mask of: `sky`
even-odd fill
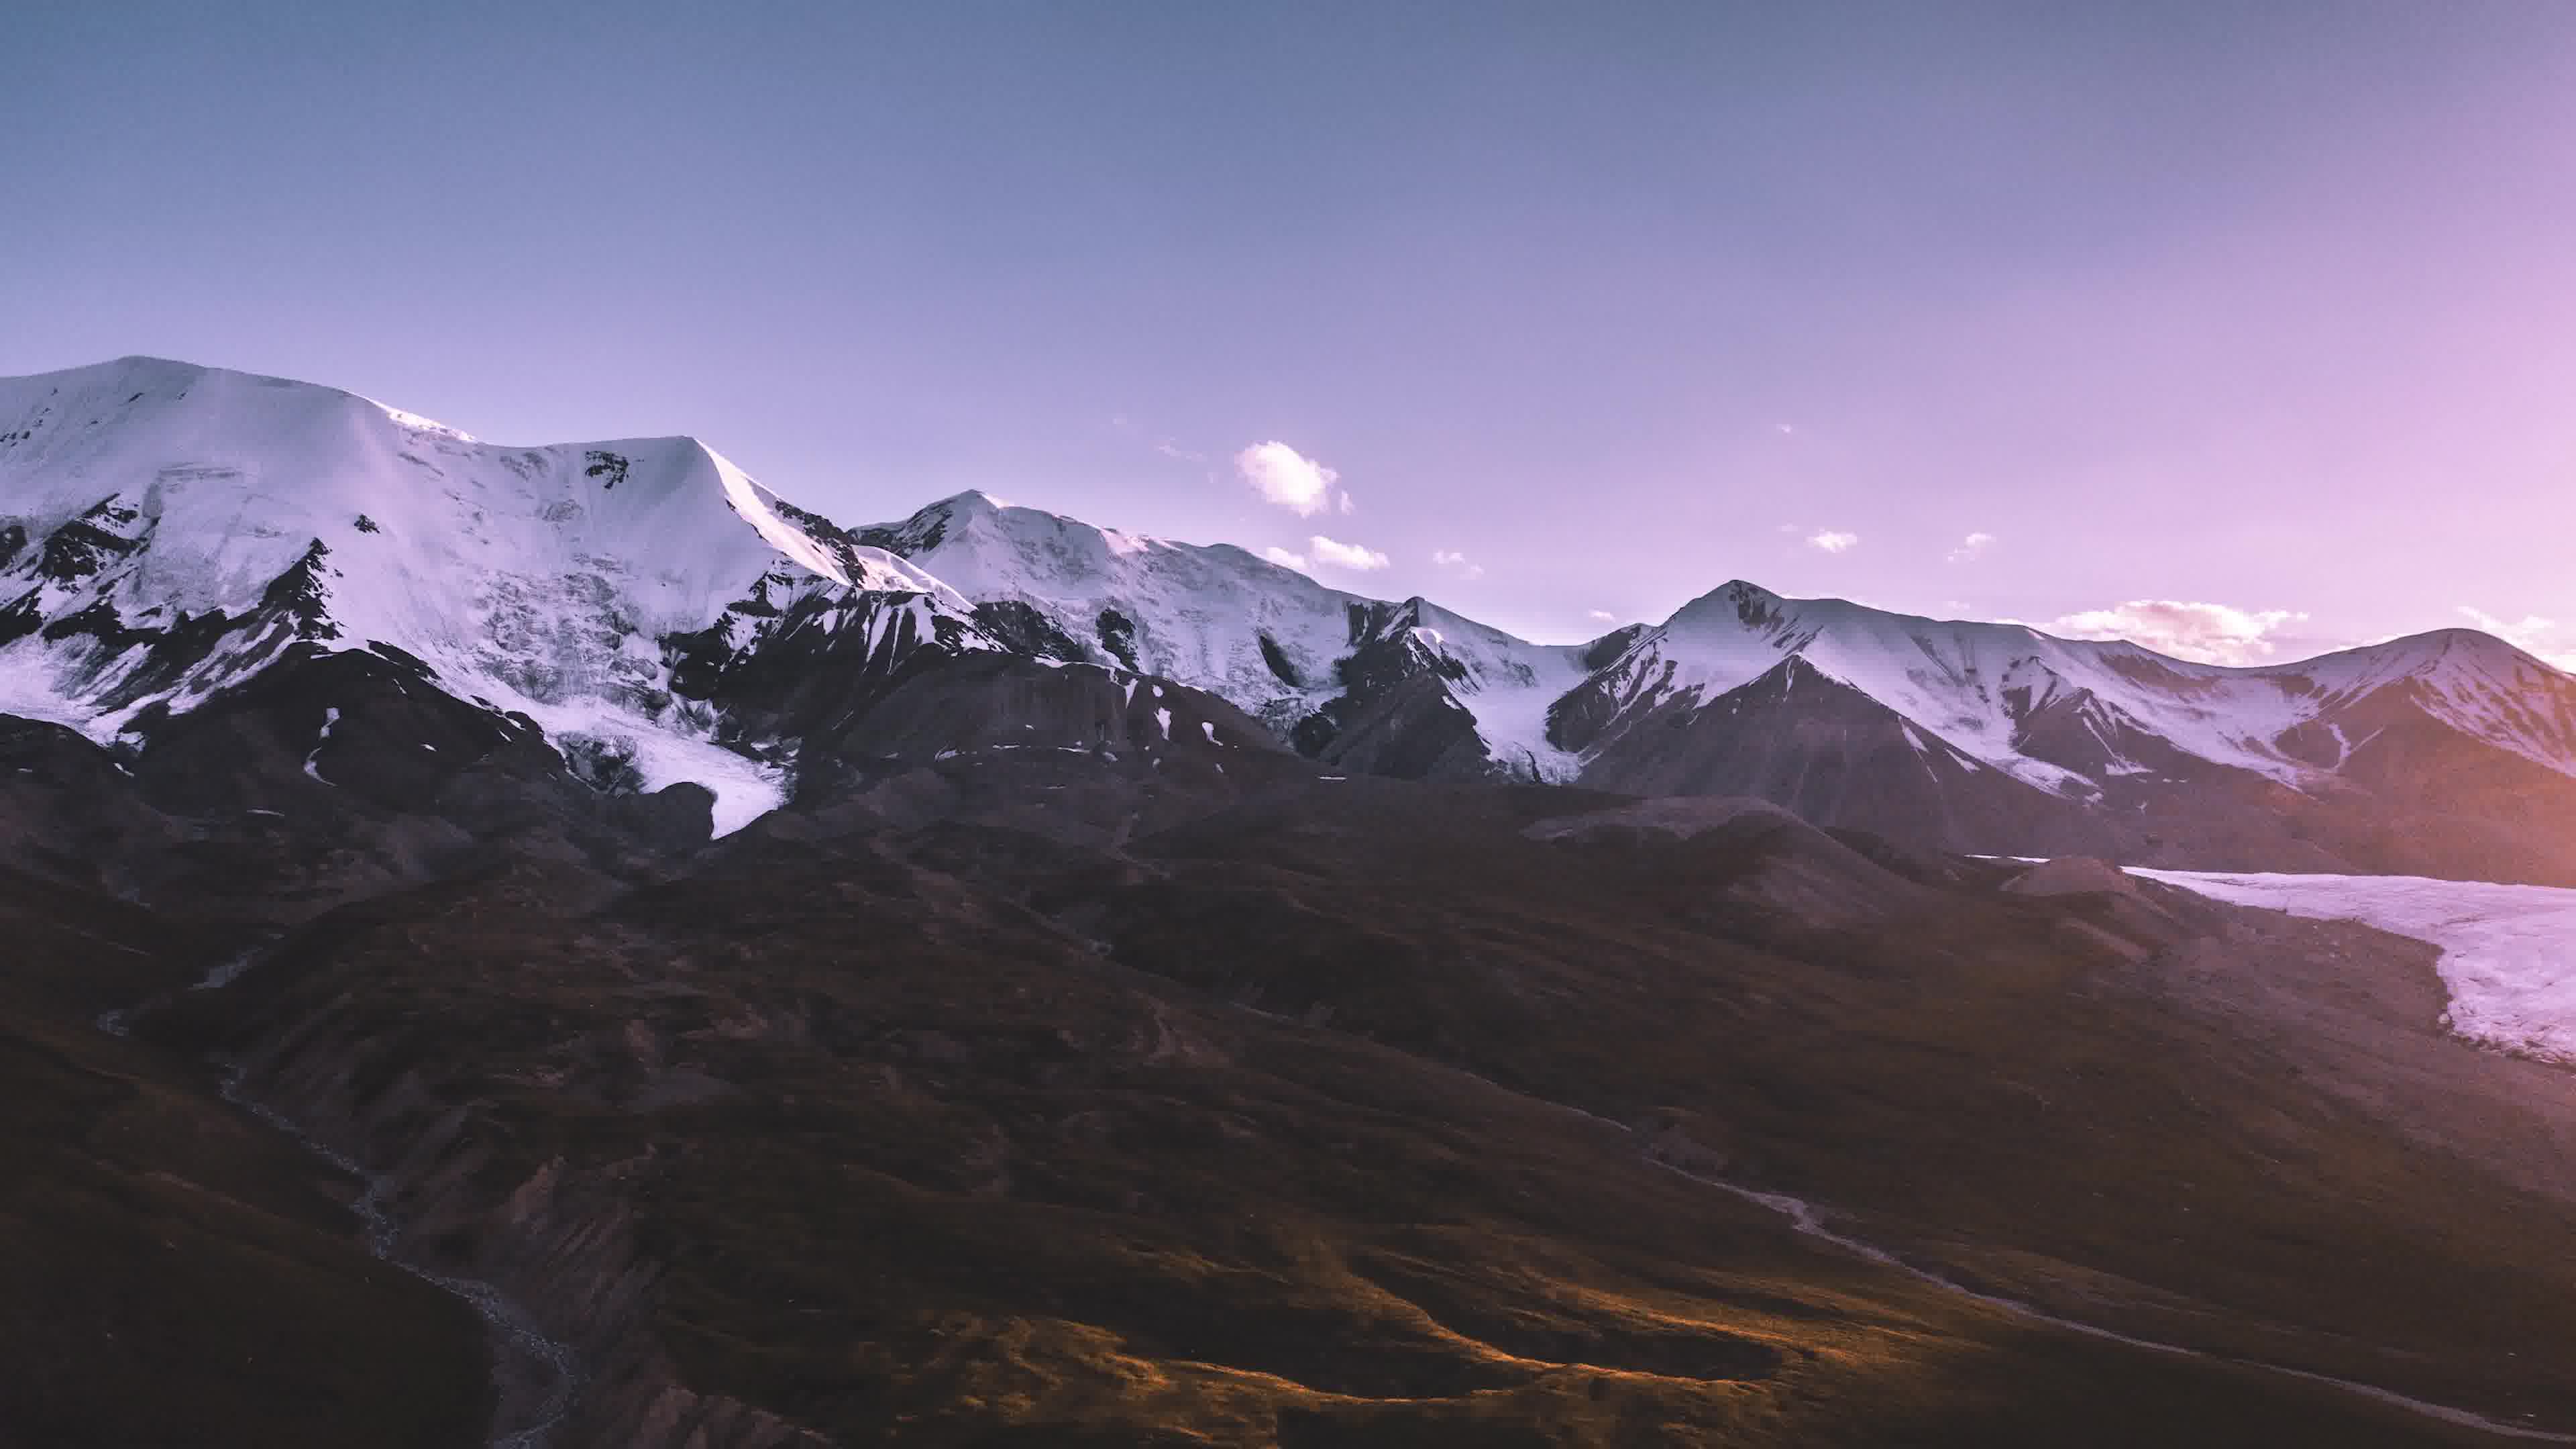
[[[2576,662],[2576,5],[2529,3],[1660,4],[839,4],[129,3],[15,9],[0,125],[0,375],[145,353],[335,384],[513,444],[694,433],[790,498],[849,523],[884,521],[967,487],[1110,527],[1273,552],[1341,588],[1440,603],[1530,637],[1565,641],[1667,613],[1729,579],[1945,617],[2010,618],[2241,663],[2465,624]]]

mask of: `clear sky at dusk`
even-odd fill
[[[1665,613],[1730,577],[1932,614],[2264,633],[2206,649],[2273,657],[2492,616],[2553,657],[2576,652],[2576,4],[982,4],[905,5],[116,4],[13,7],[0,130],[0,374],[37,372],[139,351],[332,383],[513,443],[693,432],[790,497],[850,522],[890,518],[967,486],[1129,530],[1292,551],[1334,584],[1394,598],[1418,592],[1517,632],[1558,640]],[[2243,617],[2118,614],[2133,599],[2222,605]]]

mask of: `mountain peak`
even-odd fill
[[[0,380],[19,382],[45,381],[58,384],[110,377],[142,377],[154,375],[173,380],[183,380],[223,370],[183,361],[142,354],[131,354],[98,362]]]
[[[95,366],[103,370],[110,370],[127,375],[156,374],[175,379],[192,378],[223,370],[182,360],[143,354],[129,354]],[[84,371],[88,369],[72,369],[69,371]]]
[[[1732,580],[1687,602],[1666,621],[1665,628],[1686,630],[1713,627],[1759,626],[1780,619],[1791,600],[1743,579]]]
[[[2491,660],[2541,662],[2528,651],[2492,633],[2468,627],[2445,627],[2406,637],[2397,642],[2417,643],[2437,648],[2440,652],[2462,654]]]
[[[2264,666],[2264,672],[2288,676],[2303,676],[2328,689],[2347,690],[2402,678],[2477,678],[2499,682],[2568,674],[2525,650],[2490,633],[2463,627],[2448,627],[2348,649],[2294,663]]]
[[[940,510],[953,516],[996,514],[1013,506],[980,489],[969,488],[936,501],[916,513]]]

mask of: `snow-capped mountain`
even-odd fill
[[[1659,712],[1710,708],[1791,657],[1900,714],[1916,732],[2026,783],[2063,795],[2097,799],[2117,779],[2186,773],[2207,765],[2245,771],[2295,787],[2313,786],[2366,744],[2391,708],[2412,708],[2451,731],[2576,777],[2576,680],[2491,636],[2451,629],[2294,663],[2232,669],[2177,660],[2125,641],[2066,641],[2017,624],[1941,621],[1880,611],[1838,600],[1791,600],[1738,580],[1690,602],[1659,627],[1640,630],[1555,710],[1555,742],[1591,761],[1617,755],[1622,734]]]
[[[1993,828],[1942,832],[1954,844],[2028,837],[2039,821],[2138,813],[2140,791],[2216,784],[2333,794],[2346,764],[2393,723],[2417,718],[2446,737],[2503,751],[2560,777],[2576,776],[2576,681],[2493,637],[2454,629],[2291,664],[2237,670],[2173,659],[2129,642],[2063,640],[2017,624],[1928,620],[1834,600],[1790,600],[1737,580],[1687,604],[1659,626],[1631,626],[1585,645],[1534,645],[1416,598],[1393,604],[1338,591],[1228,545],[1199,546],[1128,534],[968,492],[856,534],[958,590],[988,630],[1049,657],[1119,664],[1209,690],[1266,721],[1310,755],[1340,767],[1426,778],[1524,778],[1647,792],[1787,793],[1823,818],[1888,828],[1965,793],[1994,797],[1960,819],[1988,818]],[[1884,720],[1837,724],[1830,771],[1796,748],[1748,748],[1747,733],[1797,737],[1767,705],[1790,700],[1806,676]],[[1796,700],[1814,738],[1820,699]],[[2077,826],[2073,837],[2100,844],[2100,831]]]
[[[1019,643],[1051,657],[1117,665],[1210,691],[1263,720],[1311,754],[1337,764],[1385,753],[1392,723],[1429,713],[1455,722],[1407,774],[1563,780],[1574,776],[1580,761],[1547,740],[1547,707],[1584,677],[1581,647],[1533,644],[1415,598],[1396,605],[1339,591],[1231,545],[1193,545],[1108,529],[969,492],[933,503],[902,521],[859,530],[855,538],[899,556],[984,607],[987,629],[1007,633],[1012,623],[992,609],[1024,610]],[[1429,680],[1416,699],[1393,703],[1408,680]]]
[[[776,803],[776,771],[711,743],[717,723],[674,670],[711,671],[770,635],[854,633],[861,648],[893,650],[944,637],[953,647],[984,647],[961,598],[897,558],[837,536],[692,438],[637,439],[523,448],[485,444],[457,430],[332,388],[143,358],[0,382],[0,711],[68,722],[106,739],[153,710],[178,710],[262,668],[296,640],[400,651],[428,665],[446,690],[630,757],[648,785],[695,778],[718,790],[720,825]]]
[[[1728,583],[1671,615],[1574,646],[1527,642],[1417,598],[1386,602],[1333,589],[1232,546],[1171,542],[961,493],[891,523],[851,529],[788,502],[688,437],[505,448],[337,389],[142,358],[0,382],[0,711],[62,721],[103,740],[140,736],[296,651],[369,650],[497,719],[536,727],[580,774],[647,789],[691,779],[715,789],[719,829],[778,804],[808,744],[844,778],[874,777],[950,748],[997,748],[994,719],[1067,750],[1178,743],[1161,704],[1135,705],[1140,679],[1209,725],[1212,749],[1266,730],[1322,768],[1422,779],[1568,781],[1631,794],[1759,794],[1815,819],[1970,850],[2089,849],[2164,865],[2575,873],[2576,680],[2485,634],[2446,630],[2296,663],[2239,670],[2189,663],[2125,642],[2065,641],[2016,624],[1932,620]],[[968,653],[1021,660],[924,693],[919,670]],[[1080,688],[1038,688],[1031,670],[1082,669]],[[903,727],[860,719],[901,687]]]
[[[2234,669],[2176,660],[2131,643],[2060,640],[2022,625],[1930,620],[1829,600],[1791,600],[1736,580],[1687,605],[1662,625],[1623,631],[1596,649],[1597,670],[1551,709],[1552,741],[1581,758],[1581,783],[1632,793],[1750,793],[1774,799],[1816,819],[1982,851],[2085,849],[2151,863],[2294,869],[2368,860],[2371,869],[2576,879],[2576,722],[2576,679],[2488,635],[2452,629],[2291,663]]]

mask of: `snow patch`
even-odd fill
[[[641,779],[644,794],[678,783],[696,783],[712,791],[714,836],[728,835],[787,802],[787,772],[783,767],[756,760],[710,740],[599,709],[526,703],[524,709],[553,740],[585,739],[615,744]]]
[[[2510,1053],[2576,1066],[2576,889],[2396,876],[2187,872],[2131,867],[2130,873],[2233,903],[2265,907],[2308,918],[2353,920],[2440,947],[2437,969],[2451,997],[2444,1025],[2470,1042]]]
[[[0,714],[59,724],[86,731],[94,712],[81,706],[57,688],[45,656],[30,648],[0,653]]]
[[[303,772],[316,781],[327,785],[332,783],[319,774],[317,764],[319,755],[328,742],[341,716],[341,712],[334,706],[325,709],[325,716],[315,743],[303,762]]]

